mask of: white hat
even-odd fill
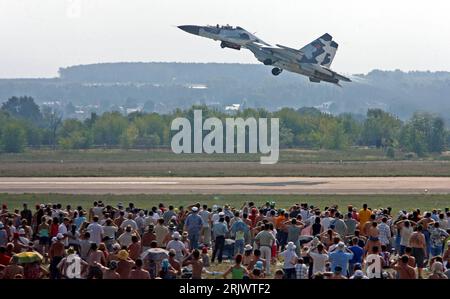
[[[296,249],[296,245],[292,242],[288,242],[287,247],[288,250],[295,250]]]
[[[40,204],[40,208],[42,209],[46,207],[45,206],[44,204]]]
[[[19,229],[19,233],[18,231],[19,235],[23,235],[26,234],[24,229],[23,228]]]
[[[245,245],[244,251],[252,251],[253,249],[253,248],[250,244],[246,244],[248,245]]]
[[[55,238],[54,236],[52,239],[52,242],[56,242],[57,240],[56,236]]]
[[[172,234],[172,238],[175,239],[179,239],[180,237],[180,233],[179,232],[175,232]]]
[[[192,206],[192,211],[195,212],[199,211],[198,210],[198,208],[194,206],[193,208]]]
[[[341,240],[337,245],[337,248],[340,249],[344,249],[345,245]]]
[[[225,216],[225,213],[224,212],[220,212],[218,215],[221,217]]]
[[[121,248],[120,244],[116,243],[111,247],[115,250],[119,250]]]
[[[62,233],[58,233],[56,237],[59,241],[60,240],[64,238],[64,235]]]

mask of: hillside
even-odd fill
[[[74,66],[59,69],[59,78],[43,79],[0,79],[0,103],[12,96],[28,95],[34,97],[38,104],[59,105],[67,118],[76,112],[81,116],[85,116],[92,111],[98,112],[121,109],[141,109],[167,112],[177,108],[186,108],[196,104],[205,104],[221,108],[234,103],[244,104],[250,107],[262,107],[273,110],[283,107],[293,107],[316,106],[322,110],[334,113],[351,112],[357,114],[365,114],[368,108],[380,108],[393,113],[404,119],[421,110],[438,113],[447,120],[450,120],[450,72],[417,72],[385,71],[375,70],[365,75],[351,75],[354,82],[345,84],[343,88],[324,83],[320,84],[311,83],[304,77],[285,72],[278,77],[271,76],[270,68],[262,65],[252,64],[142,63],[108,63]]]

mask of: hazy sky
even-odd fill
[[[0,0],[0,78],[25,77],[56,77],[58,67],[101,62],[139,61],[222,62],[257,63],[251,52],[221,49],[218,43],[188,34],[174,26],[184,24],[221,24],[240,25],[270,43],[277,43],[298,49],[327,31],[341,45],[331,68],[344,73],[364,73],[373,69],[430,70],[450,70],[450,0],[424,0],[380,0],[374,1],[352,0],[323,0],[319,1],[287,0],[69,0]]]

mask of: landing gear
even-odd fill
[[[272,73],[274,76],[278,76],[282,71],[282,69],[278,68],[274,68],[272,69]]]
[[[263,61],[264,65],[269,66],[267,65],[272,65],[273,63],[274,62],[270,59],[266,59]]]

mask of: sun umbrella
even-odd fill
[[[15,255],[18,259],[18,263],[20,264],[24,264],[36,262],[42,262],[43,258],[43,256],[37,252],[23,252]]]
[[[143,260],[150,259],[155,261],[156,262],[162,261],[163,259],[168,258],[168,251],[160,248],[150,248],[142,253],[141,255],[141,259]]]

